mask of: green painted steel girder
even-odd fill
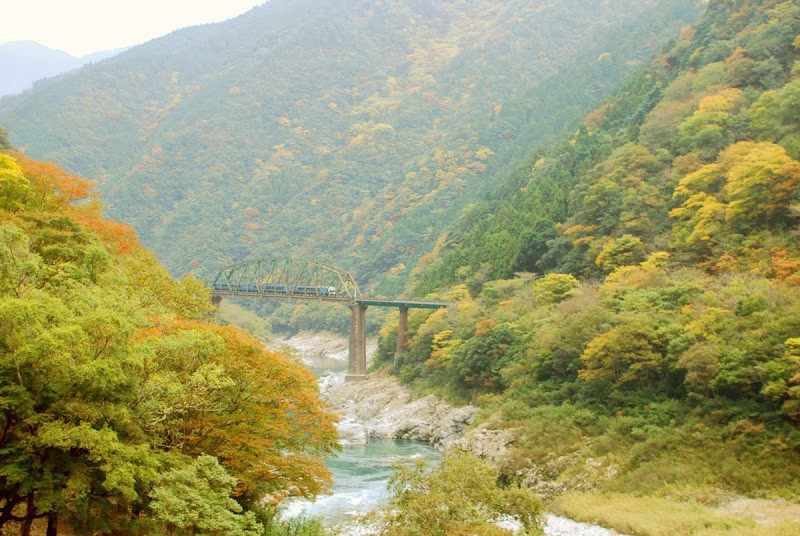
[[[389,307],[393,307],[409,309],[436,309],[445,308],[451,304],[444,302],[421,301],[399,300],[388,300],[366,299],[357,299],[356,303],[360,305],[368,306]]]
[[[335,267],[307,259],[285,258],[266,258],[242,262],[220,270],[212,284],[212,292],[214,296],[237,296],[282,299],[317,300],[352,303],[360,297],[360,290],[351,274]]]
[[[266,258],[242,262],[225,268],[219,271],[212,285],[212,295],[216,297],[228,296],[249,297],[284,300],[315,300],[355,304],[364,306],[393,307],[404,309],[437,309],[447,307],[450,303],[429,301],[374,299],[364,299],[354,279],[350,273],[333,266],[306,259],[288,258]]]

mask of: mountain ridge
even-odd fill
[[[95,52],[81,57],[76,57],[61,50],[51,48],[31,40],[10,41],[0,45],[0,62],[4,67],[4,74],[0,84],[0,98],[6,95],[15,95],[31,88],[33,84],[43,79],[57,76],[70,70],[79,68],[85,64],[104,59],[119,53],[119,50]]]

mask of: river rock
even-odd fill
[[[366,427],[355,421],[349,418],[347,419],[342,419],[337,425],[337,429],[339,436],[339,443],[345,446],[350,445],[363,445],[367,444],[368,436]]]
[[[369,437],[403,439],[425,442],[443,450],[460,437],[477,412],[474,406],[453,407],[432,395],[413,401],[407,389],[391,378],[379,375],[372,375],[361,381],[346,383],[342,374],[329,374],[320,378],[321,397],[342,417],[342,423],[356,423],[364,427]]]
[[[483,423],[460,438],[454,441],[452,446],[460,450],[474,454],[482,458],[495,467],[502,467],[506,458],[509,453],[508,447],[514,442],[518,434],[518,430],[514,429],[497,429],[491,428],[489,424]]]

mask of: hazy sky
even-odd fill
[[[0,32],[0,43],[21,40],[33,40],[51,48],[63,50],[75,56],[82,56],[92,52],[121,48],[142,43],[183,27],[229,19],[247,11],[254,6],[263,4],[266,0],[15,0],[2,8],[3,23]]]

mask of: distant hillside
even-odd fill
[[[699,2],[688,0],[530,2],[526,1],[390,1],[274,0],[232,21],[182,30],[133,49],[110,60],[40,84],[29,93],[0,101],[0,121],[12,135],[12,143],[34,157],[54,160],[70,170],[98,180],[112,216],[131,224],[174,273],[191,271],[204,275],[230,261],[273,254],[309,256],[356,270],[361,281],[383,281],[384,290],[397,291],[420,256],[431,249],[443,229],[468,202],[491,190],[509,166],[536,144],[571,127],[631,69],[647,59],[699,11]]]
[[[81,58],[75,57],[63,51],[52,49],[33,41],[15,41],[0,45],[0,63],[3,67],[3,74],[0,78],[0,96],[17,94],[31,87],[34,82],[72,70],[93,61],[98,61],[117,53],[111,51],[95,53]]]

